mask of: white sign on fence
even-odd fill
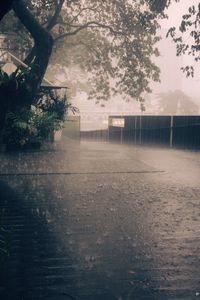
[[[124,128],[125,124],[125,119],[123,118],[112,118],[110,124],[111,122],[111,126],[115,127],[119,127]]]

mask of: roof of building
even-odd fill
[[[3,65],[2,70],[8,74],[10,75],[12,73],[16,70],[19,65],[23,66],[24,67],[28,67],[28,65],[26,64],[21,60],[15,56],[15,55],[8,51],[5,51],[8,56],[10,57],[10,61],[7,62]],[[51,82],[45,77],[44,76],[41,86],[48,89],[65,89],[68,87],[64,86],[56,85]]]

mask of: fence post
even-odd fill
[[[140,114],[139,119],[139,143],[141,146],[142,142],[142,131],[141,126],[142,128],[141,124],[142,126],[142,119],[141,121],[142,118]]]
[[[122,145],[123,141],[123,128],[121,126],[120,131],[120,142]]]
[[[135,125],[134,132],[135,130],[134,135],[134,142],[136,146],[137,142],[137,116],[135,116]]]
[[[108,118],[108,128],[107,141],[110,142],[110,131],[111,119],[109,115]]]
[[[171,116],[170,121],[170,148],[173,148],[173,124],[174,118],[175,117]]]

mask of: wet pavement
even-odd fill
[[[91,300],[164,300],[183,300],[200,299],[200,152],[151,148],[142,148],[133,146],[93,142],[76,143],[67,141],[53,149],[31,152],[0,154],[0,194],[1,198],[0,205],[1,224],[10,232],[10,257],[0,265],[0,300],[60,300],[64,299]]]

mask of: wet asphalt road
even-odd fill
[[[66,142],[55,149],[35,152],[0,154],[1,173],[0,178],[0,210],[3,227],[10,230],[11,247],[9,259],[3,263],[0,272],[0,300],[60,300],[64,299],[91,300],[172,300],[179,299],[183,300],[200,299],[200,152],[136,147],[132,146],[91,142],[74,143]]]

